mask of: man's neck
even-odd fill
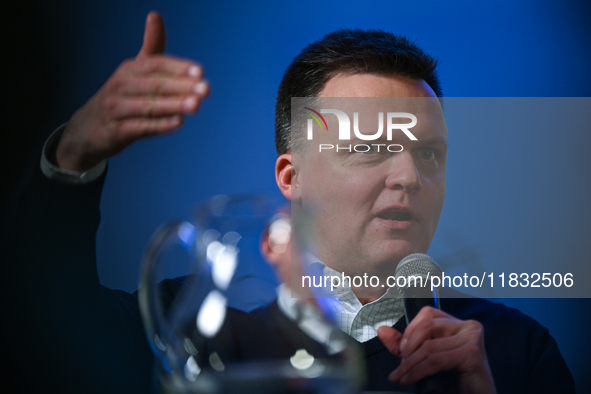
[[[379,299],[379,297],[373,297],[371,298],[358,298],[358,299],[362,305],[366,305],[367,304],[375,301]]]
[[[382,297],[387,291],[381,288],[353,288],[351,289],[362,305],[366,305],[367,304],[375,301]]]

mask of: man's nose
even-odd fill
[[[385,186],[390,189],[397,190],[403,190],[408,193],[413,193],[420,189],[421,185],[421,178],[413,156],[409,153],[405,152],[401,152],[393,155],[389,168],[389,172],[385,182]]]

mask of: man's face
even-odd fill
[[[392,141],[335,141],[335,133],[315,133],[314,144],[308,152],[301,155],[293,154],[292,189],[293,201],[312,208],[317,220],[315,224],[319,256],[329,267],[349,275],[393,275],[397,263],[404,257],[412,253],[425,253],[428,249],[437,226],[444,200],[447,145],[447,133],[440,106],[432,90],[425,82],[401,77],[387,77],[365,74],[339,74],[329,80],[321,92],[320,97],[427,97],[431,105],[417,114],[418,124],[410,130],[418,140],[413,142],[399,130],[393,133]],[[404,150],[398,153],[380,152],[357,153],[328,151],[318,152],[318,142],[341,144],[372,143],[401,144]],[[325,114],[329,130],[338,130],[336,116]],[[367,130],[377,131],[377,118],[375,123],[369,124]]]

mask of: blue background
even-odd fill
[[[282,73],[293,57],[307,44],[338,28],[380,28],[411,37],[427,52],[439,58],[444,95],[452,97],[533,97],[590,96],[591,8],[587,2],[543,1],[417,1],[347,1],[251,2],[151,1],[100,1],[90,2],[68,1],[43,2],[31,15],[45,22],[46,29],[28,40],[27,51],[37,52],[39,46],[51,56],[39,60],[42,68],[52,71],[50,87],[53,99],[45,104],[47,112],[39,142],[64,121],[96,91],[123,59],[135,56],[141,45],[145,14],[155,8],[165,18],[168,40],[167,53],[201,61],[212,86],[212,96],[197,116],[187,120],[184,127],[174,135],[139,142],[111,160],[102,202],[102,222],[98,237],[98,268],[103,285],[133,292],[136,288],[141,257],[148,239],[160,223],[189,215],[195,202],[215,194],[277,190],[274,181],[274,100]],[[542,136],[544,156],[527,137],[518,148],[487,157],[486,174],[475,172],[469,162],[481,150],[489,152],[497,141],[491,134],[474,132],[471,144],[453,141],[452,129],[448,177],[448,196],[431,254],[437,259],[487,260],[493,250],[504,249],[508,239],[521,240],[508,246],[505,255],[520,259],[533,253],[535,259],[552,245],[552,240],[537,237],[535,230],[546,225],[556,226],[556,222],[580,244],[590,235],[588,224],[589,160],[585,149],[589,142],[589,128],[565,129]],[[591,390],[588,372],[591,346],[586,330],[591,326],[590,300],[516,299],[504,301],[539,320],[555,336],[582,393]],[[552,163],[552,177],[538,176],[534,186],[522,187],[524,172],[512,170],[529,165],[535,172],[537,159]],[[560,212],[573,194],[577,194],[574,224]],[[512,219],[511,212],[531,205],[540,208]],[[589,246],[583,246],[574,257],[589,256]],[[564,242],[549,248],[560,251]],[[561,144],[562,138],[569,139],[572,144]],[[511,165],[499,165],[511,157]],[[575,155],[579,161],[564,160]],[[473,193],[490,189],[490,193]]]

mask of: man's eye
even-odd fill
[[[421,159],[428,161],[430,161],[435,160],[436,156],[435,152],[433,149],[429,148],[425,148],[421,150],[419,154]]]
[[[378,152],[376,147],[371,145],[366,145],[368,146],[364,147],[362,152],[361,153],[368,155],[374,154]]]

